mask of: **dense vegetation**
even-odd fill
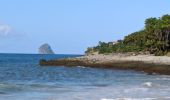
[[[86,52],[87,53],[97,52],[102,53],[106,53],[123,52],[149,52],[150,54],[161,55],[165,55],[170,49],[170,15],[163,15],[162,17],[156,18],[149,18],[145,20],[145,24],[144,29],[130,34],[127,36],[125,36],[123,40],[118,40],[118,43],[114,44],[111,42],[106,43],[104,42],[99,42],[99,44],[97,46],[88,48]]]

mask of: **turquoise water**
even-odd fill
[[[49,59],[56,58],[73,57],[78,55],[41,55],[27,54],[29,55],[21,54],[0,54],[0,100],[170,100],[170,76],[160,75],[148,75],[144,73],[140,72],[130,71],[114,70],[104,69],[88,68],[77,66],[71,68],[62,66],[58,67],[51,67],[53,66],[43,67],[39,66],[38,63],[39,59]]]

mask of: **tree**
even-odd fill
[[[110,42],[106,43],[100,41],[98,46],[92,48],[98,51],[100,52],[98,53],[104,53],[121,52],[140,52],[138,51],[145,52],[150,52],[151,54],[160,55],[165,55],[170,49],[170,15],[166,14],[168,15],[163,15],[163,16],[159,18],[154,18],[156,17],[149,18],[145,20],[145,24],[144,29],[130,34],[126,36],[125,36],[124,40],[122,40],[118,41],[118,43],[114,45],[109,45],[112,43]]]

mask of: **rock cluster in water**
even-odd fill
[[[40,46],[38,51],[40,55],[41,54],[54,54],[54,53],[50,45],[46,43]]]
[[[78,57],[72,58],[67,58],[48,60],[40,60],[39,64],[42,66],[82,66],[86,67],[103,68],[119,69],[126,70],[132,70],[145,72],[149,74],[150,75],[157,73],[157,74],[161,74],[170,75],[170,57],[160,56],[142,55],[131,56],[125,55],[121,55],[117,54],[119,55],[91,55]]]

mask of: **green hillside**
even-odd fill
[[[156,18],[155,17],[149,18],[145,20],[145,24],[144,29],[138,31],[125,36],[123,40],[117,40],[119,41],[115,44],[114,44],[111,42],[106,43],[104,42],[99,42],[99,44],[97,46],[93,47],[89,47],[86,51],[86,53],[98,52],[102,54],[105,53],[129,52],[148,52],[151,54],[159,55],[163,55],[167,54],[170,49],[170,15],[166,14],[168,15],[163,15],[162,17]]]

